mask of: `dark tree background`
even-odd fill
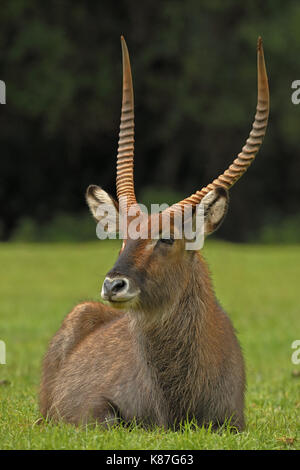
[[[138,200],[150,198],[169,199],[188,195],[208,183],[228,166],[244,144],[251,126],[256,107],[256,42],[259,34],[263,37],[271,94],[271,114],[266,138],[254,164],[231,191],[231,204],[227,219],[219,233],[224,238],[237,241],[253,240],[268,223],[275,229],[286,224],[294,235],[300,227],[300,223],[285,223],[298,220],[300,188],[300,106],[291,104],[292,82],[300,78],[300,3],[296,0],[246,0],[239,2],[232,0],[165,0],[161,1],[103,0],[98,2],[18,0],[1,0],[0,79],[5,81],[7,89],[6,105],[0,107],[1,161],[0,180],[0,233],[3,241],[12,238],[24,220],[30,220],[38,226],[46,226],[58,214],[88,216],[83,194],[89,183],[98,184],[115,194],[115,166],[121,98],[121,53],[119,37],[124,34],[130,51],[134,80],[136,111],[136,148],[135,177]]]

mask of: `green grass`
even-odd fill
[[[100,286],[105,274],[117,256],[119,243],[110,241],[81,244],[0,244],[0,340],[5,340],[7,351],[7,365],[0,365],[0,381],[6,380],[10,383],[0,385],[0,449],[281,449],[300,449],[299,417],[300,409],[300,365],[292,365],[291,358],[293,341],[300,338],[299,306],[300,246],[264,246],[236,245],[214,242],[207,243],[204,252],[212,272],[217,296],[232,319],[242,345],[247,366],[246,430],[239,434],[231,434],[226,430],[218,434],[186,425],[181,432],[163,431],[159,429],[147,432],[135,426],[130,430],[120,427],[107,431],[96,428],[78,428],[64,424],[35,424],[38,417],[37,394],[42,356],[52,335],[58,328],[65,314],[78,302],[88,299],[99,299]]]

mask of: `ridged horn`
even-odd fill
[[[269,91],[267,74],[265,64],[262,40],[259,36],[257,46],[257,78],[258,88],[256,113],[250,134],[242,151],[225,172],[207,186],[198,191],[194,194],[174,205],[176,208],[188,205],[194,206],[200,203],[201,199],[210,191],[218,187],[222,187],[229,190],[246,171],[254,159],[262,143],[267,127],[269,112]]]
[[[121,118],[117,158],[117,175],[116,179],[117,193],[121,211],[127,211],[131,205],[136,204],[136,200],[134,188],[133,168],[134,164],[134,100],[132,78],[129,55],[126,43],[124,37],[121,36],[123,71],[123,88],[122,103]]]

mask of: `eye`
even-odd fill
[[[173,245],[174,241],[175,241],[174,238],[170,237],[171,238],[163,238],[159,239],[159,242],[165,244],[169,245]]]

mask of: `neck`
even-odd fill
[[[183,414],[183,420],[196,399],[191,394],[195,387],[190,386],[199,380],[199,373],[201,373],[201,350],[205,356],[208,346],[206,335],[206,328],[215,306],[215,300],[206,264],[198,258],[195,269],[191,269],[188,281],[172,305],[159,314],[149,319],[142,313],[134,316],[132,322],[144,366],[148,369],[163,393],[171,408],[178,414],[178,408]]]

